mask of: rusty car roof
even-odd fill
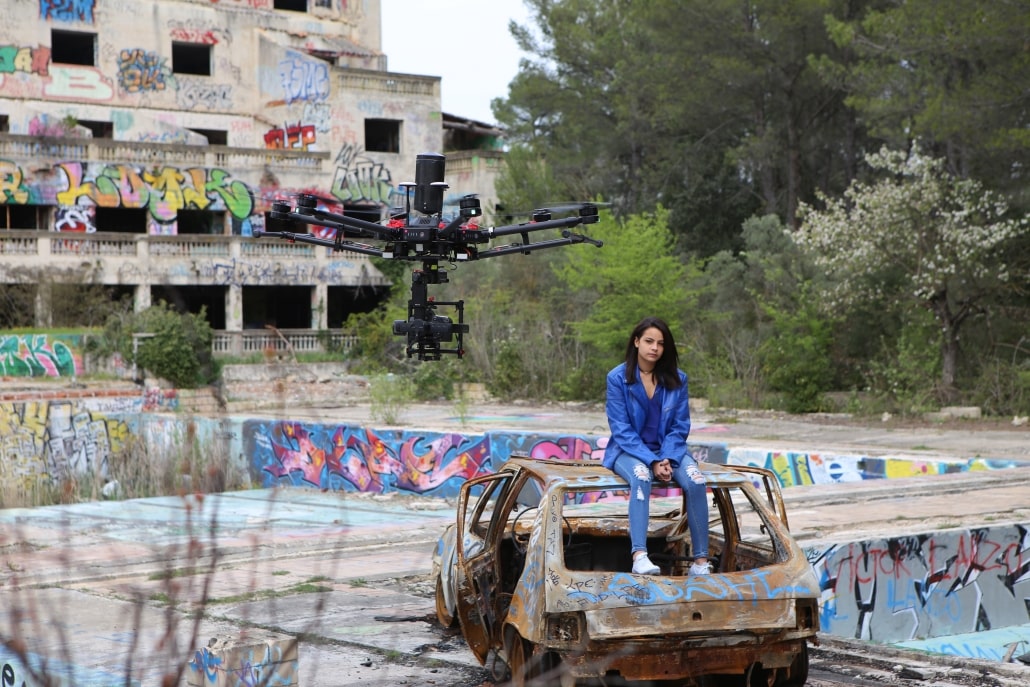
[[[617,486],[625,486],[626,482],[619,476],[604,466],[598,461],[540,459],[515,454],[502,467],[516,465],[539,478],[543,482],[548,485],[554,482],[560,482],[569,488]],[[732,466],[720,465],[709,465],[701,462],[702,470],[711,486],[718,484],[726,485],[750,482],[748,475],[735,471]]]

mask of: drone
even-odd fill
[[[405,197],[404,210],[379,223],[318,209],[316,195],[298,194],[295,208],[285,201],[273,202],[268,218],[295,226],[299,223],[335,230],[334,239],[303,232],[255,230],[254,237],[269,236],[392,260],[421,261],[421,269],[413,269],[407,320],[394,320],[393,335],[406,336],[406,354],[421,361],[441,359],[444,354],[464,356],[463,335],[470,331],[464,321],[464,301],[438,301],[428,294],[428,286],[449,282],[447,272],[440,269],[440,262],[455,264],[516,253],[525,254],[538,250],[583,243],[601,247],[603,242],[572,231],[575,226],[597,223],[599,219],[596,203],[582,203],[573,207],[575,214],[555,219],[549,209],[534,210],[528,223],[483,228],[470,220],[483,215],[479,199],[473,194],[460,197],[458,215],[446,222],[443,213],[444,192],[449,186],[444,181],[446,160],[443,154],[423,153],[416,156],[415,182],[401,182]],[[530,242],[529,233],[560,228],[561,237]],[[480,248],[497,237],[519,235],[521,242],[485,248]],[[442,306],[453,308],[457,321],[436,312]]]

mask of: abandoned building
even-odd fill
[[[390,73],[381,43],[382,12],[379,0],[351,3],[335,0],[75,0],[23,0],[0,7],[0,289],[19,294],[33,307],[0,313],[0,327],[75,326],[54,318],[56,294],[81,285],[104,285],[114,297],[131,298],[137,311],[162,300],[186,311],[205,312],[216,333],[215,352],[243,354],[264,349],[272,325],[287,336],[315,344],[314,331],[339,329],[349,314],[373,309],[390,283],[365,255],[252,235],[265,228],[272,203],[310,193],[327,211],[378,221],[404,202],[403,183],[413,181],[417,154],[442,151],[447,161],[445,212],[464,194],[478,193],[485,209],[493,207],[493,182],[502,159],[497,128],[442,112],[439,76]]]

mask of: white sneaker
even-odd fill
[[[652,575],[656,575],[660,573],[660,568],[652,563],[646,553],[645,554],[635,559],[632,566],[632,572],[635,574]]]
[[[690,566],[689,573],[691,575],[709,575],[712,571],[712,567],[710,563],[707,562],[702,564],[694,563]]]

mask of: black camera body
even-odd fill
[[[464,301],[441,302],[428,296],[428,286],[448,282],[447,273],[439,269],[439,262],[457,263],[515,253],[528,254],[534,250],[581,243],[601,246],[602,242],[571,231],[574,226],[596,223],[599,219],[596,205],[591,203],[576,204],[574,215],[553,219],[548,209],[535,210],[529,223],[483,228],[469,221],[482,215],[480,200],[471,194],[459,199],[459,214],[446,223],[443,217],[444,192],[449,187],[445,182],[445,156],[437,153],[423,153],[416,156],[416,181],[399,184],[405,190],[406,206],[402,215],[396,214],[382,224],[317,209],[317,198],[306,194],[299,195],[294,209],[284,201],[274,202],[268,218],[293,225],[299,223],[335,229],[335,239],[317,237],[308,233],[284,231],[254,231],[255,237],[270,236],[388,259],[422,261],[421,269],[413,270],[407,320],[393,322],[393,334],[407,337],[406,355],[421,360],[439,360],[445,354],[464,355],[463,336],[470,330],[463,320]],[[552,229],[560,230],[562,237],[530,243],[529,233]],[[519,234],[522,242],[480,249],[496,237]],[[435,313],[438,307],[453,307],[457,320]],[[375,243],[361,243],[354,239],[370,240]]]

